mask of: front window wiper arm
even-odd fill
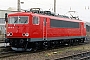
[[[28,22],[27,21],[26,19],[24,23]]]
[[[17,21],[16,19],[14,23],[18,22]]]

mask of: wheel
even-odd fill
[[[31,50],[35,52],[38,50],[38,47],[35,47]]]
[[[39,48],[39,44],[40,43],[36,42],[34,44],[34,48],[33,46],[32,51],[36,52]]]
[[[48,49],[48,42],[46,41],[44,42],[43,43],[43,47],[45,50]]]
[[[55,42],[53,40],[51,43],[51,48],[55,48]]]

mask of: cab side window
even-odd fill
[[[35,25],[39,25],[39,17],[35,16],[33,16],[33,24]]]

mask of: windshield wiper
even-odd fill
[[[27,21],[26,19],[24,23],[28,22]]]
[[[16,19],[14,23],[18,22],[17,21]]]

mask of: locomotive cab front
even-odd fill
[[[22,51],[21,47],[22,48],[23,48],[27,47],[23,44],[26,44],[28,40],[29,36],[30,38],[29,26],[30,28],[29,20],[30,14],[27,14],[23,12],[21,13],[19,13],[9,14],[7,20],[8,18],[8,22],[5,24],[7,25],[6,32],[6,36],[7,40],[9,40],[10,45],[13,50],[17,50],[17,47],[19,51],[20,49]],[[14,49],[14,47],[15,47],[15,48]]]
[[[28,32],[29,28],[28,26],[29,22],[29,17],[27,16],[9,16],[8,21],[7,35],[7,37],[22,37],[22,38],[30,36],[29,35],[29,30]]]

